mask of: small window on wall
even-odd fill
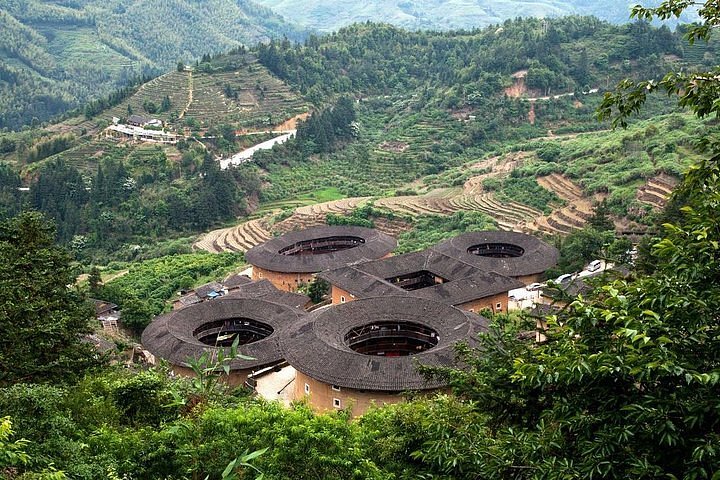
[[[497,303],[496,305],[496,309],[499,311],[503,310],[502,309],[502,305],[501,303]]]
[[[340,298],[340,302],[343,303],[347,302],[346,301],[346,300],[345,296],[341,296]]]
[[[336,408],[341,408],[341,400],[338,398],[334,398],[333,401],[333,406]]]
[[[304,388],[304,390],[305,394],[309,395],[310,393],[310,388],[309,384],[305,383]]]
[[[333,391],[341,391],[341,387],[336,385],[332,385],[332,387],[331,387]]]

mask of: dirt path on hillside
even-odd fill
[[[111,281],[121,277],[129,273],[129,270],[124,270],[108,276],[107,276],[102,279],[102,283],[105,284]],[[83,282],[88,280],[89,274],[80,274],[76,280],[76,284]]]
[[[178,119],[182,119],[186,113],[189,109],[193,101],[193,91],[194,85],[193,76],[193,72],[189,70],[188,83],[188,102],[183,111],[179,113]]]

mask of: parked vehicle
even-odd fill
[[[564,274],[557,277],[554,281],[555,283],[560,284],[565,283],[569,281],[574,278],[574,274]]]
[[[526,289],[526,290],[531,291],[537,291],[541,289],[542,285],[543,284],[539,283],[535,282],[537,283],[532,283],[527,286]]]
[[[599,270],[602,266],[602,261],[600,260],[594,260],[588,264],[587,269],[590,272],[594,272]]]

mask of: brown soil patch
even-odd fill
[[[305,112],[289,119],[282,123],[274,127],[273,130],[293,130],[297,129],[298,122],[306,120],[310,116],[310,112]]]
[[[511,86],[506,88],[503,92],[509,97],[514,98],[518,98],[523,96],[527,93],[527,89],[524,82],[524,79],[522,79]]]
[[[528,115],[528,120],[531,125],[533,125],[535,124],[536,116],[534,106],[535,104],[533,103],[535,102],[531,103],[531,107],[529,112]]]
[[[530,155],[528,152],[520,151],[518,152],[512,152],[504,156],[491,157],[472,165],[471,168],[476,169],[490,170],[490,172],[474,176],[468,179],[465,183],[463,187],[465,195],[469,195],[483,193],[482,184],[485,179],[495,177],[503,177],[508,175],[513,170],[521,166]]]
[[[386,151],[397,153],[402,153],[409,148],[409,144],[403,142],[395,141],[384,141],[377,147],[380,149]]]

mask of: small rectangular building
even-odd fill
[[[145,142],[169,144],[175,144],[183,137],[177,133],[158,130],[145,129],[140,126],[118,124],[109,126],[104,132],[106,137],[118,138],[140,142]]]

